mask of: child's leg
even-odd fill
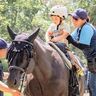
[[[76,67],[77,73],[77,75],[82,75],[83,77],[84,73],[84,70],[79,61],[72,52],[68,50],[69,51],[67,51],[70,57],[72,64]]]
[[[66,49],[66,44],[62,43],[55,43],[55,44],[66,56],[70,61],[70,57]]]
[[[71,51],[67,51],[70,57],[72,63],[76,68],[77,69],[81,68],[80,67],[77,60]]]

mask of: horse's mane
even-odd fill
[[[37,40],[43,45],[47,45],[45,44],[47,43],[38,36],[36,39]]]
[[[48,51],[50,50],[50,51],[54,50],[48,43],[43,40],[38,36],[35,40],[35,43],[38,43],[39,47],[40,47]]]

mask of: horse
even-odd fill
[[[8,86],[14,89],[18,89],[18,88],[20,84],[21,78],[23,73],[30,74],[28,73],[32,73],[33,77],[25,87],[24,96],[70,96],[68,95],[69,77],[69,70],[65,65],[65,61],[64,63],[61,57],[56,50],[55,50],[50,46],[42,40],[37,36],[39,32],[39,29],[38,29],[30,35],[25,33],[19,34],[17,35],[8,25],[7,29],[10,36],[13,41],[8,50],[7,56],[9,67],[8,65],[9,71],[9,75],[7,81]]]

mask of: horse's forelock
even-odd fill
[[[29,34],[25,33],[24,33],[17,35],[15,38],[15,40],[20,40],[18,41],[22,40],[20,41],[27,39],[29,36]]]

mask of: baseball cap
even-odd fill
[[[80,18],[81,19],[83,20],[88,18],[88,14],[86,10],[81,8],[77,9],[72,13],[68,15],[70,15],[76,19]]]
[[[7,47],[7,42],[4,40],[0,38],[0,49],[8,48]]]

